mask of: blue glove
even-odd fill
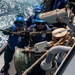
[[[16,30],[16,26],[14,25],[10,27],[12,28],[11,29],[14,31]]]

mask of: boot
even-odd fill
[[[9,69],[10,65],[8,64],[6,64],[2,67],[1,72],[2,73],[3,73]]]

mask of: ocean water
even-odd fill
[[[0,0],[0,28],[4,29],[10,27],[13,23],[16,17],[16,15],[20,14],[21,13],[24,17],[26,19],[31,15],[33,14],[33,7],[37,4],[39,4],[43,1],[41,0]],[[0,30],[0,47],[2,47],[2,46],[6,41],[8,38],[8,36],[4,35]]]

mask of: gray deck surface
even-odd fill
[[[4,73],[0,73],[0,75],[15,75],[16,73],[16,71],[14,65],[14,61],[12,60],[10,64],[10,67],[8,71]],[[2,67],[3,67],[4,63],[4,52],[1,56],[0,54],[0,71]]]

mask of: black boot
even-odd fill
[[[1,72],[2,73],[3,73],[9,69],[10,65],[8,64],[6,64],[2,67]]]

